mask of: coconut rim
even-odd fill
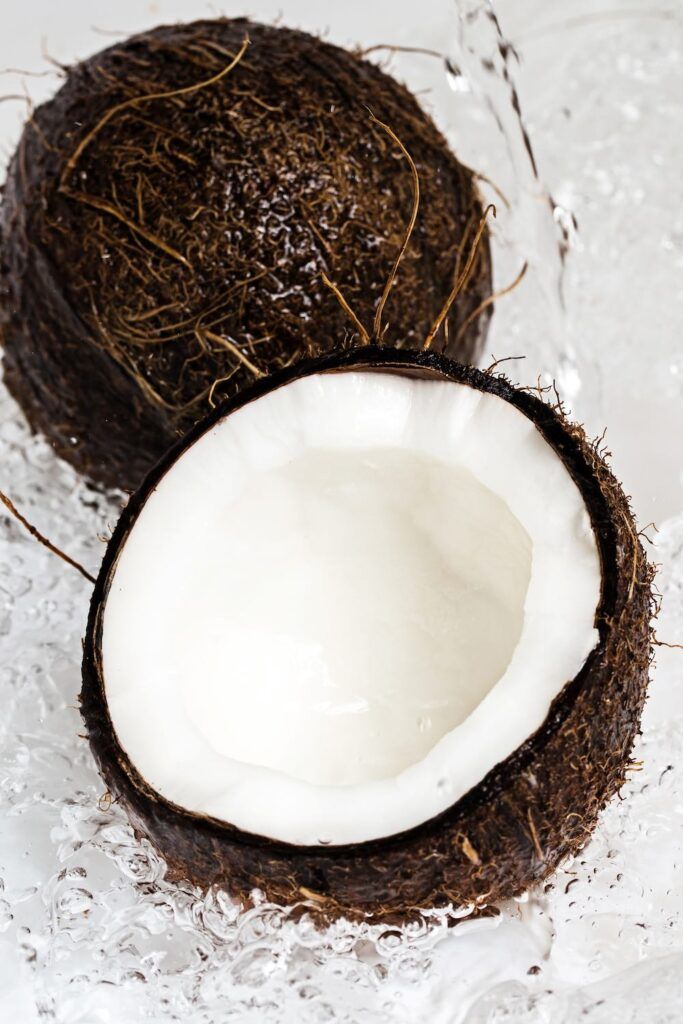
[[[139,797],[167,815],[198,829],[258,849],[268,848],[274,853],[339,859],[361,853],[369,856],[442,831],[459,816],[490,800],[505,789],[505,779],[519,775],[563,724],[581,690],[605,652],[618,595],[616,562],[617,533],[609,507],[591,466],[562,413],[530,391],[515,386],[503,375],[461,364],[437,352],[374,346],[362,346],[303,360],[256,381],[252,386],[219,404],[165,452],[123,510],[109,542],[93,589],[84,644],[81,702],[96,703],[108,739],[111,757]],[[121,745],[109,712],[102,661],[102,620],[109,589],[122,549],[146,502],[165,475],[190,446],[225,417],[270,392],[305,376],[343,371],[386,372],[462,384],[505,400],[527,417],[562,462],[579,491],[595,537],[600,566],[600,595],[593,622],[599,637],[576,676],[565,684],[550,703],[545,720],[509,755],[494,765],[471,789],[438,814],[406,830],[368,840],[327,846],[296,844],[241,829],[222,819],[189,809],[161,795],[145,779]],[[99,762],[97,742],[92,753]]]

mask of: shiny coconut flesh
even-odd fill
[[[149,495],[118,557],[102,615],[102,669],[109,713],[121,747],[150,787],[180,807],[230,823],[240,830],[299,845],[339,845],[390,836],[419,825],[452,805],[542,726],[554,698],[579,671],[596,642],[595,617],[601,591],[601,570],[596,541],[582,496],[562,461],[523,412],[492,394],[458,383],[371,372],[341,372],[305,376],[272,391],[221,419],[183,451]]]

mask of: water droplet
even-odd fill
[[[460,69],[450,58],[446,58],[445,63],[446,76],[448,84],[452,91],[459,93],[466,93],[471,91],[470,83]]]

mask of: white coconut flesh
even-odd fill
[[[245,831],[296,844],[346,844],[397,834],[432,818],[459,799],[543,724],[552,701],[580,669],[597,640],[594,622],[602,582],[599,556],[585,504],[563,463],[527,417],[507,402],[464,385],[374,372],[343,372],[303,377],[226,416],[184,451],[149,496],[119,555],[102,615],[102,657],[106,697],[117,739],[138,771],[156,791],[182,808],[224,820]]]

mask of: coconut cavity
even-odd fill
[[[520,636],[531,557],[531,540],[504,503],[467,471],[412,451],[378,448],[365,451],[312,449],[286,465],[256,474],[232,503],[214,506],[199,535],[183,537],[181,559],[174,559],[177,576],[161,608],[163,591],[142,594],[137,609],[130,609],[130,591],[116,579],[107,605],[105,663],[114,687],[117,673],[136,687],[133,663],[140,653],[136,645],[125,644],[125,665],[119,666],[122,635],[130,635],[130,618],[152,598],[162,619],[153,644],[144,639],[145,673],[158,672],[162,688],[172,670],[175,693],[195,732],[217,755],[273,769],[315,785],[351,785],[392,777],[421,759],[444,734],[462,722],[503,674]]]
[[[148,497],[117,559],[101,617],[102,670],[106,700],[119,743],[146,782],[169,801],[252,833],[295,844],[344,844],[391,836],[429,820],[458,800],[539,729],[565,683],[578,673],[598,639],[594,626],[602,579],[596,542],[583,498],[560,458],[525,415],[496,396],[459,384],[387,374],[349,372],[306,376],[274,390],[217,422],[182,452]]]
[[[371,63],[304,33],[258,25],[241,18],[159,28],[118,44],[71,68],[58,95],[33,113],[11,164],[0,213],[0,305],[6,382],[35,428],[45,433],[60,454],[99,483],[132,489],[171,443],[218,401],[298,359],[352,343],[360,335],[325,279],[339,289],[368,334],[413,210],[414,177],[397,138],[415,162],[422,196],[417,221],[376,333],[384,340],[420,348],[467,261],[483,213],[472,174],[458,162],[431,121],[408,91]],[[469,275],[431,347],[475,361],[490,315],[490,261],[485,234]],[[369,116],[367,108],[393,132],[393,136]]]

